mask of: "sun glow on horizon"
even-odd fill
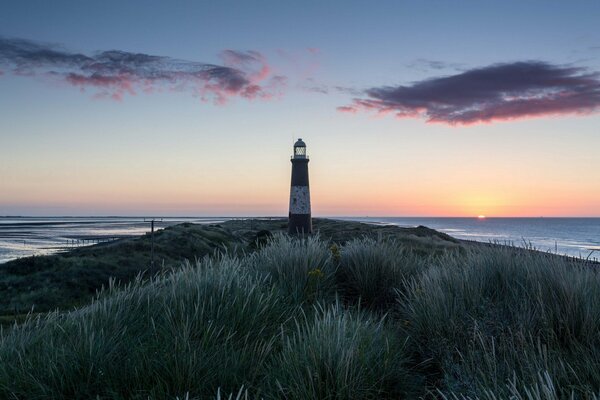
[[[476,217],[480,220],[482,220],[486,219],[486,216],[484,215],[478,215],[478,217]]]

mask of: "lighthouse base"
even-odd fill
[[[311,214],[293,214],[289,213],[288,232],[290,234],[312,234],[312,221]]]

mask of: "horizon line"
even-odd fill
[[[186,218],[235,219],[269,218],[286,219],[289,216],[265,215],[231,216],[220,215],[216,216],[204,215],[154,215],[151,214],[147,215],[0,215],[0,218]],[[550,219],[579,218],[583,219],[600,218],[600,215],[582,216],[571,216],[567,215],[563,216],[485,216],[481,218],[477,215],[461,216],[395,216],[391,215],[383,216],[376,216],[362,215],[358,216],[346,215],[338,216],[312,216],[312,218],[323,219],[352,218],[411,218],[415,219],[436,218],[457,218],[480,219]]]

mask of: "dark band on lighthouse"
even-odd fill
[[[289,219],[289,234],[304,233],[312,233],[311,209],[308,170],[308,164],[309,160],[306,154],[306,145],[300,138],[294,145],[294,153],[291,159],[292,165],[291,187],[290,196]]]

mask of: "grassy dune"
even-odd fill
[[[134,279],[141,273],[151,276],[163,269],[180,265],[185,260],[194,260],[223,249],[233,250],[243,245],[241,240],[230,232],[218,227],[184,224],[158,231],[155,235],[155,268],[151,270],[150,255],[151,242],[148,234],[139,238],[126,239],[79,248],[67,252],[54,255],[22,258],[0,265],[0,316],[4,315],[4,320],[10,319],[11,315],[19,315],[30,311],[43,312],[58,308],[66,309],[86,303],[104,286],[108,285],[110,278],[125,283]]]
[[[455,252],[454,241],[445,245],[446,250],[424,254],[417,234],[410,238],[377,236],[334,241],[324,238],[294,239],[278,234],[255,251],[229,252],[164,271],[150,279],[136,279],[123,286],[110,286],[89,304],[71,311],[42,314],[2,332],[0,339],[0,398],[27,399],[80,398],[125,399],[169,398],[362,399],[433,398],[460,399],[599,399],[600,390],[600,277],[596,266],[539,253],[499,247],[471,246]],[[231,229],[239,239],[252,233]]]
[[[98,291],[108,285],[111,278],[124,285],[142,273],[148,278],[169,269],[178,269],[186,259],[191,261],[226,250],[231,254],[241,254],[256,250],[256,240],[264,241],[269,234],[287,231],[287,221],[282,219],[260,220],[234,220],[218,225],[200,225],[188,223],[169,227],[155,233],[155,266],[151,268],[150,255],[151,241],[149,235],[86,247],[55,255],[22,258],[0,265],[0,324],[10,323],[30,312],[45,312],[57,309],[67,309],[88,303]],[[316,219],[315,226],[324,240],[341,243],[363,235],[374,237],[393,237],[404,245],[424,254],[440,253],[449,248],[460,249],[462,245],[448,236],[426,228],[400,228],[392,226],[377,226],[358,223]]]

